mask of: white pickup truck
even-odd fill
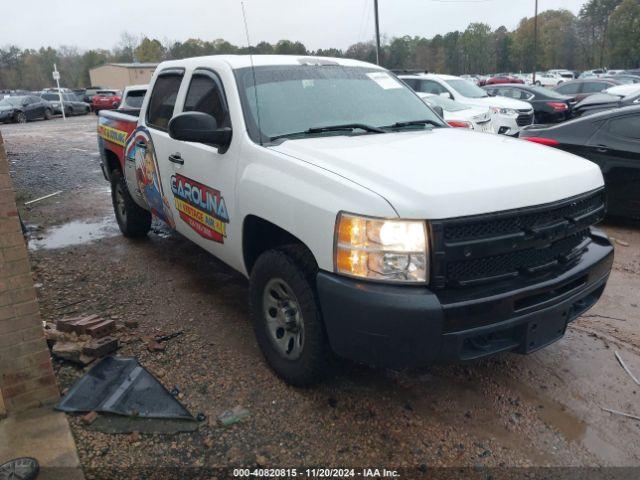
[[[333,354],[374,365],[396,368],[475,359],[506,351],[530,353],[562,337],[569,322],[591,307],[602,294],[612,266],[613,249],[606,236],[592,226],[605,217],[603,179],[598,166],[575,156],[529,142],[449,128],[412,90],[383,68],[353,60],[289,56],[213,56],[160,63],[138,117],[115,112],[100,112],[98,136],[104,174],[111,183],[115,216],[125,237],[146,236],[154,215],[250,279],[251,312],[258,343],[272,369],[291,385],[307,385],[321,379],[329,370]]]

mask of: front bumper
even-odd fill
[[[436,363],[472,360],[506,351],[524,354],[533,352],[554,342],[564,335],[567,325],[595,304],[604,290],[613,262],[613,248],[606,237],[594,234],[592,242],[579,263],[569,270],[536,282],[513,282],[513,288],[500,292],[485,288],[485,293],[480,295],[448,291],[432,291],[423,287],[383,285],[359,281],[324,272],[318,273],[317,286],[323,315],[330,344],[338,355],[372,365],[391,368],[410,368]]]

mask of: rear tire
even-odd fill
[[[288,384],[299,387],[310,386],[324,379],[330,371],[330,360],[331,356],[315,286],[317,267],[312,256],[303,246],[291,245],[280,249],[267,251],[258,258],[251,272],[250,285],[250,297],[252,321],[258,344],[268,364],[274,372]]]
[[[130,195],[125,179],[120,171],[113,171],[112,176],[111,191],[112,201],[117,222],[122,233],[125,237],[132,238],[140,238],[146,236],[151,229],[152,217],[151,213],[137,205]]]
[[[44,115],[44,119],[46,120],[50,120],[52,118],[53,114],[53,113],[50,109],[46,109]]]

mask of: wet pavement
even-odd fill
[[[62,316],[95,313],[114,320],[135,319],[141,324],[126,340],[119,354],[134,355],[170,389],[177,387],[188,410],[207,415],[198,431],[173,435],[145,435],[133,438],[90,431],[75,417],[69,417],[85,472],[97,472],[104,468],[154,465],[209,466],[246,465],[363,467],[367,466],[422,467],[453,466],[640,466],[640,422],[602,411],[602,407],[640,415],[639,388],[617,362],[613,352],[618,351],[632,372],[640,377],[640,226],[606,223],[604,228],[616,241],[616,258],[610,282],[599,305],[571,325],[564,339],[530,356],[505,355],[468,365],[439,366],[412,372],[377,370],[344,361],[336,377],[313,389],[301,390],[286,386],[266,368],[255,341],[248,316],[247,280],[188,242],[157,224],[147,240],[133,242],[120,236],[111,210],[109,189],[99,170],[95,134],[95,116],[1,126],[20,203],[63,189],[60,195],[20,209],[30,231],[30,253],[44,319],[53,320]],[[217,415],[240,404],[251,412],[248,419],[228,429],[216,425]],[[166,352],[149,352],[144,339],[159,333],[171,333],[183,329],[185,334],[169,342]],[[61,364],[56,367],[61,388],[67,388],[82,374],[81,369]]]

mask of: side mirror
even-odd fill
[[[433,106],[432,108],[437,115],[441,118],[444,119],[444,111],[442,107],[440,106]]]
[[[441,92],[439,95],[439,96],[450,99],[453,99],[453,97],[451,93],[447,92]]]
[[[228,127],[219,128],[216,119],[212,116],[208,114],[200,112],[185,112],[172,118],[168,126],[169,134],[172,139],[183,141],[208,144],[215,146],[222,149],[226,149],[231,142],[232,134],[232,129]]]

